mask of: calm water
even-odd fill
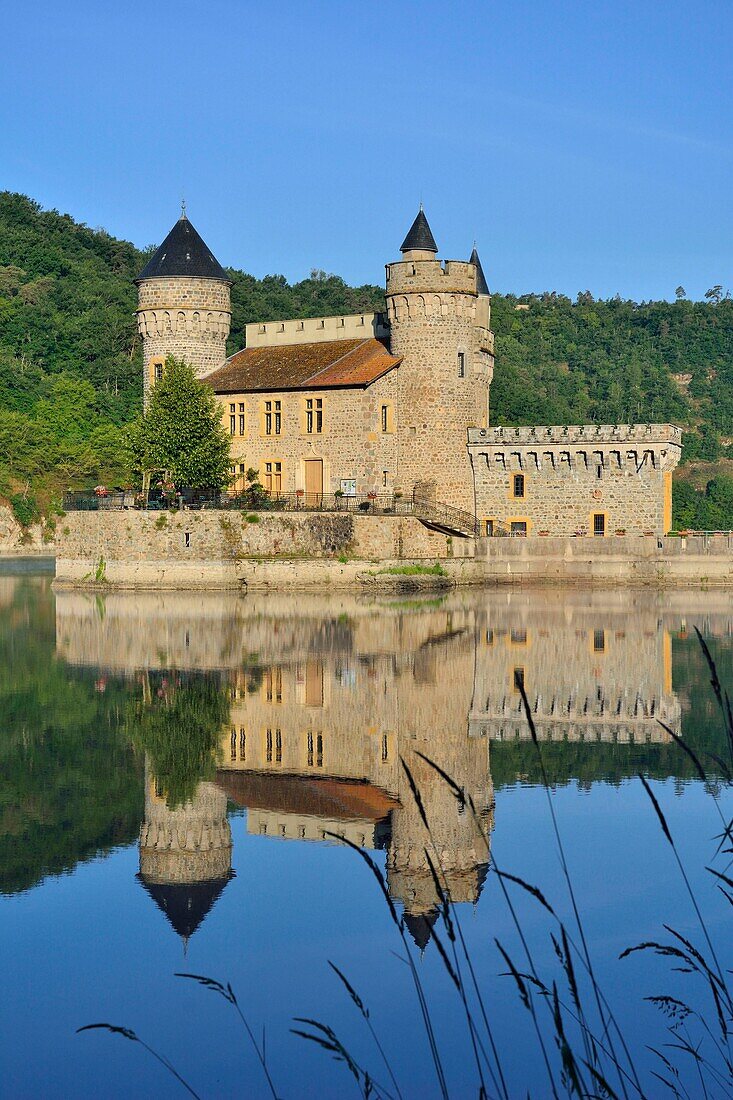
[[[371,852],[406,923],[418,972],[426,990],[452,1096],[478,1095],[464,1017],[431,937],[437,909],[420,818],[399,763],[401,754],[415,773],[486,1000],[512,1096],[548,1094],[528,1016],[493,942],[517,952],[517,938],[492,862],[537,884],[563,915],[569,912],[538,763],[521,710],[519,678],[529,696],[590,947],[606,995],[630,1024],[630,1041],[643,1069],[652,1064],[644,1044],[664,1040],[661,1018],[643,996],[674,991],[667,964],[640,956],[618,961],[624,947],[660,935],[665,920],[699,940],[699,927],[637,773],[649,776],[703,905],[711,934],[726,948],[730,908],[704,876],[721,824],[711,792],[730,815],[728,792],[703,784],[656,719],[680,730],[700,751],[727,752],[693,626],[708,639],[723,681],[733,685],[733,596],[723,593],[484,592],[411,602],[226,595],[52,593],[49,576],[0,575],[0,1094],[15,1097],[179,1097],[185,1093],[141,1048],[99,1031],[76,1036],[76,1027],[101,1020],[128,1026],[165,1053],[202,1096],[266,1096],[263,1078],[226,1001],[173,975],[183,970],[230,981],[255,1032],[266,1030],[268,1059],[280,1096],[335,1097],[357,1093],[343,1066],[289,1032],[297,1015],[325,1020],[384,1078],[363,1023],[327,962],[341,966],[367,1005],[407,1097],[438,1095],[408,968],[395,957],[402,946],[376,882],[357,854],[327,836],[341,834]],[[517,891],[512,894],[540,970],[557,976],[545,911]],[[470,793],[489,839],[491,857],[471,818],[418,753],[432,757]]]

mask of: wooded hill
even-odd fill
[[[123,460],[124,425],[138,414],[141,401],[141,346],[135,327],[136,290],[132,282],[150,253],[42,207],[25,196],[4,191],[0,195],[0,494],[9,499],[22,523],[37,517],[66,486],[123,482],[128,475]],[[672,420],[686,429],[684,458],[674,502],[677,522],[685,527],[733,528],[733,301],[715,286],[706,302],[692,302],[681,294],[675,302],[596,301],[587,290],[573,300],[553,292],[521,296],[493,294],[492,323],[497,339],[497,364],[491,392],[491,423],[507,425]],[[378,286],[349,287],[337,276],[314,270],[307,279],[292,285],[278,274],[259,279],[233,269],[231,352],[243,346],[244,325],[251,321],[336,314],[383,308],[383,291]]]

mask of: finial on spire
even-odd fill
[[[186,207],[186,200],[182,198],[181,203],[181,216],[182,220],[187,220]]]

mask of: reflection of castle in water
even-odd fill
[[[225,793],[213,783],[200,782],[192,799],[180,807],[168,807],[164,793],[146,766],[145,818],[141,827],[139,844],[140,862],[139,880],[185,942],[194,933],[218,898],[232,875],[231,866],[232,845]]]
[[[342,836],[357,844],[385,850],[388,884],[419,944],[427,942],[438,902],[424,851],[430,844],[399,759],[403,756],[420,789],[450,893],[455,901],[477,901],[487,872],[489,853],[470,812],[419,754],[430,757],[472,797],[487,836],[493,823],[493,787],[489,766],[489,741],[528,738],[517,682],[523,681],[542,740],[647,743],[669,739],[657,719],[677,728],[681,709],[672,688],[670,632],[681,627],[680,615],[663,608],[659,594],[494,592],[450,596],[435,606],[370,606],[349,595],[326,601],[270,596],[230,602],[227,596],[156,595],[154,616],[140,595],[108,597],[104,616],[77,594],[58,594],[57,638],[66,660],[124,672],[155,668],[224,670],[231,707],[214,784],[202,783],[190,804],[172,811],[149,781],[140,853],[141,880],[181,935],[190,935],[225,886],[230,873],[231,841],[225,811],[227,798],[246,809],[250,834],[303,841]],[[715,626],[730,631],[727,614]]]
[[[420,791],[448,890],[455,901],[477,901],[488,865],[488,848],[468,807],[461,806],[444,780],[418,755],[422,752],[453,778],[473,800],[484,831],[488,834],[493,798],[487,745],[468,736],[468,715],[474,686],[473,612],[445,610],[417,616],[402,615],[391,624],[398,632],[386,653],[347,645],[330,654],[315,655],[238,674],[232,683],[231,725],[224,735],[218,781],[233,801],[248,807],[248,830],[255,834],[314,841],[336,833],[361,846],[385,848],[389,892],[404,904],[407,921],[417,941],[424,943],[437,913],[437,899],[424,848],[432,848],[399,758],[403,757]],[[381,635],[388,644],[390,616],[384,616]]]

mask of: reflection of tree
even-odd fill
[[[118,725],[117,713],[126,703],[127,687],[72,670],[54,657],[55,629],[52,600],[48,581],[0,578],[0,712],[3,716],[0,743],[0,893],[13,893],[31,888],[47,874],[58,874],[119,844],[129,843],[136,834],[142,809],[141,771]]]
[[[197,674],[148,674],[144,676],[142,697],[130,704],[125,725],[128,735],[137,749],[147,754],[157,785],[165,794],[168,805],[173,808],[191,800],[200,781],[213,778],[220,748],[221,732],[229,717],[229,707],[226,695],[217,679]]]

